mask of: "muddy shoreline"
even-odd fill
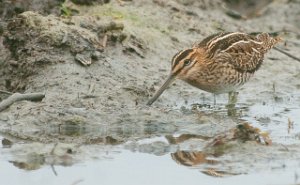
[[[262,3],[244,11],[243,4],[234,5],[219,1],[185,1],[177,0],[171,1],[158,0],[95,2],[91,6],[82,6],[69,1],[64,2],[56,1],[49,5],[53,8],[15,4],[22,7],[22,14],[17,8],[1,9],[0,32],[0,90],[25,93],[34,92],[45,93],[45,98],[40,102],[20,101],[0,113],[0,134],[12,142],[11,149],[4,155],[11,160],[30,164],[28,157],[34,150],[35,155],[50,156],[51,160],[40,164],[36,169],[40,168],[43,164],[53,164],[63,165],[65,154],[71,158],[67,166],[87,158],[93,158],[96,151],[102,151],[98,148],[125,148],[126,150],[157,155],[166,155],[176,152],[178,147],[188,151],[203,151],[203,146],[212,141],[203,139],[205,137],[213,138],[246,122],[269,134],[273,144],[267,146],[254,140],[229,142],[229,146],[222,149],[222,156],[210,151],[205,154],[222,161],[216,165],[207,164],[204,169],[213,167],[228,174],[240,174],[251,173],[252,169],[263,170],[268,169],[288,157],[289,161],[299,161],[299,134],[300,128],[297,124],[299,118],[300,86],[300,63],[274,50],[266,56],[263,65],[251,81],[240,89],[237,107],[233,116],[229,116],[226,107],[227,95],[218,95],[217,100],[217,109],[212,109],[213,99],[212,95],[190,86],[178,80],[150,107],[145,105],[147,101],[159,87],[169,73],[170,60],[177,51],[187,47],[209,35],[221,31],[268,32],[280,32],[285,41],[279,47],[295,55],[299,55],[300,37],[300,2],[284,0],[276,1],[259,1]],[[193,135],[182,142],[151,142],[145,145],[138,142],[153,138],[171,138],[180,135]],[[271,164],[265,159],[271,155],[275,162]],[[0,92],[0,101],[9,96]],[[292,121],[295,126],[288,132],[288,126]],[[20,153],[27,154],[20,158]],[[53,152],[53,146],[58,153]],[[259,165],[255,166],[254,161]]]

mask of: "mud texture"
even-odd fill
[[[267,1],[251,9],[243,12],[244,4],[232,5],[231,1],[187,0],[140,0],[138,1],[91,1],[92,6],[83,6],[69,2],[52,1],[48,7],[32,6],[23,1],[21,14],[16,10],[11,11],[7,6],[0,10],[3,19],[0,23],[0,89],[11,92],[44,92],[46,96],[41,103],[25,101],[15,103],[8,109],[0,113],[0,131],[2,135],[12,141],[9,152],[14,155],[28,153],[24,159],[19,157],[11,159],[14,165],[30,169],[37,169],[44,164],[70,165],[85,158],[93,158],[96,152],[102,152],[101,148],[123,147],[129,150],[161,155],[172,154],[175,161],[181,154],[179,148],[185,151],[199,151],[199,156],[209,156],[217,159],[219,163],[200,162],[195,164],[207,164],[200,168],[209,169],[214,168],[221,174],[242,174],[256,170],[271,169],[276,162],[288,157],[291,161],[299,160],[299,127],[288,127],[292,122],[296,125],[299,117],[300,87],[300,63],[274,50],[267,55],[261,68],[252,80],[240,89],[237,107],[229,112],[226,108],[227,95],[217,96],[217,108],[211,108],[213,104],[213,95],[190,86],[178,80],[150,107],[145,104],[169,74],[170,60],[177,51],[190,46],[211,34],[222,31],[263,32],[279,32],[284,40],[279,47],[299,57],[300,35],[300,2],[287,0]],[[257,137],[244,140],[228,140],[225,146],[217,149],[208,145],[215,138],[246,122],[269,134],[273,144],[267,145],[257,142]],[[154,142],[150,144],[139,144],[139,140],[164,136],[169,142]],[[178,135],[189,136],[182,142],[173,141]],[[271,166],[267,159],[271,154],[275,162]],[[9,95],[0,93],[1,101]],[[47,8],[55,2],[54,9]],[[288,128],[292,129],[287,133]]]

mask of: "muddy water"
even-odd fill
[[[198,108],[196,113],[195,108],[187,107],[175,110],[185,115],[196,114],[200,115],[197,121],[183,126],[182,123],[168,123],[180,128],[166,127],[165,123],[156,124],[152,122],[142,130],[148,133],[138,136],[139,129],[120,127],[104,131],[103,127],[86,128],[73,126],[61,128],[59,131],[55,129],[48,131],[60,135],[72,137],[84,137],[88,134],[102,130],[102,138],[98,138],[98,144],[85,144],[57,142],[47,144],[25,140],[21,140],[5,135],[1,136],[2,143],[1,150],[0,171],[1,181],[5,184],[44,184],[48,185],[61,184],[109,184],[199,184],[246,184],[299,184],[298,175],[300,167],[299,145],[300,147],[299,134],[300,128],[298,123],[300,107],[287,103],[277,103],[274,100],[273,104],[262,104],[258,103],[248,107],[242,104],[237,105],[238,115],[228,117],[226,108],[219,104],[219,108]],[[268,132],[272,141],[272,145],[265,145],[252,141],[243,142],[230,141],[228,145],[214,150],[205,148],[209,138],[219,132],[225,132],[239,123],[245,121],[263,131]],[[122,141],[112,138],[121,138],[127,141]],[[195,125],[200,130],[192,130]],[[216,126],[214,121],[219,122]]]
[[[261,171],[254,171],[249,174],[229,176],[224,178],[213,177],[201,172],[197,166],[193,167],[183,166],[176,163],[168,152],[161,155],[157,155],[130,151],[117,147],[109,147],[98,153],[92,153],[96,156],[101,156],[101,159],[86,159],[70,166],[54,165],[43,165],[40,169],[30,170],[20,169],[20,166],[6,160],[9,156],[3,155],[7,149],[1,149],[2,155],[0,173],[2,178],[1,181],[5,184],[50,184],[100,184],[127,184],[184,184],[186,183],[191,184],[216,184],[288,184],[293,184],[298,182],[297,175],[299,172],[299,161],[292,162],[289,160],[276,161],[277,165],[272,166],[270,169]],[[267,163],[260,165],[268,165],[273,160],[271,156],[268,156]],[[94,150],[94,146],[89,146],[85,150]],[[242,162],[236,165],[243,165]],[[37,162],[34,159],[33,163]],[[28,165],[31,165],[29,161]]]
[[[30,171],[18,170],[11,165],[11,163],[1,160],[2,182],[4,184],[55,184],[122,184],[126,185],[135,184],[156,184],[160,185],[169,184],[215,184],[244,184],[248,185],[255,184],[293,184],[298,182],[296,178],[297,170],[275,169],[267,172],[257,173],[253,173],[249,175],[243,175],[224,178],[213,178],[202,173],[198,170],[185,167],[178,165],[171,159],[170,155],[157,156],[146,154],[136,153],[120,150],[114,154],[106,153],[108,160],[96,160],[83,162],[70,167],[54,166],[57,175],[54,174],[50,166],[48,166],[36,171]],[[289,168],[289,163],[285,165]],[[16,175],[12,178],[12,174]]]
[[[295,184],[298,182],[297,177],[298,170],[294,169],[298,166],[294,164],[289,164],[285,163],[286,166],[268,171],[256,172],[246,175],[233,176],[224,178],[217,178],[205,175],[197,169],[193,168],[184,167],[177,164],[171,159],[170,155],[157,156],[153,155],[129,152],[122,150],[118,150],[113,152],[107,152],[106,156],[107,160],[91,160],[76,164],[71,167],[54,166],[57,175],[54,174],[50,166],[46,166],[39,170],[35,171],[24,171],[12,166],[12,164],[6,161],[1,160],[1,180],[3,184],[20,184],[24,185],[41,184],[49,185],[60,184],[80,184],[84,185],[105,184],[109,185],[118,184],[130,185],[135,184],[144,184],[148,185],[155,184],[159,185],[172,184],[180,185],[181,184],[190,184],[195,185],[200,183],[205,185],[214,184],[230,185],[231,184],[242,184],[249,185],[256,184],[260,185],[265,184],[275,185],[280,184]]]

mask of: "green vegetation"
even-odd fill
[[[69,17],[70,16],[72,16],[72,9],[71,9],[68,7],[63,3],[63,5],[62,3],[60,9],[61,11],[61,15]]]

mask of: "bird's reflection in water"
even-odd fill
[[[211,159],[207,159],[208,156],[205,153],[201,151],[178,151],[176,152],[171,154],[172,159],[178,163],[178,164],[190,167],[198,167],[202,164],[206,164],[213,165],[218,164],[218,161],[216,160]],[[203,168],[202,170],[201,168],[201,172],[207,175],[209,175],[215,177],[222,177],[230,175],[234,175],[236,174],[231,174],[227,172],[223,171],[217,170],[214,168]]]
[[[183,150],[179,150],[171,154],[171,156],[174,161],[181,165],[182,165],[190,167],[198,167],[205,164],[212,165],[218,164],[218,161],[213,159],[209,159],[208,157],[217,157],[223,154],[218,153],[214,154],[209,154],[209,155],[202,151]],[[170,144],[179,144],[189,140],[199,140],[206,141],[211,139],[211,137],[204,136],[192,134],[182,134],[181,136],[175,137],[168,135],[166,138]],[[217,177],[223,177],[226,173],[212,168],[202,169],[202,173],[212,176]]]
[[[179,144],[185,141],[192,139],[207,140],[211,139],[211,137],[199,135],[193,134],[181,134],[180,136],[176,137],[175,137],[171,135],[166,135],[165,137],[171,145],[172,144]]]
[[[238,148],[242,143],[249,142],[267,146],[272,144],[272,141],[269,136],[268,133],[260,131],[260,129],[252,126],[249,123],[245,122],[229,130],[213,137],[208,137],[199,135],[191,134],[184,134],[177,137],[171,136],[166,136],[166,138],[170,144],[176,145],[184,147],[188,144],[191,149],[179,150],[171,154],[172,159],[181,165],[192,167],[199,168],[202,173],[212,176],[218,177],[222,177],[230,175],[236,175],[239,173],[234,173],[221,170],[218,169],[223,161],[215,159],[229,152],[230,152],[230,148]]]
[[[217,161],[212,159],[206,159],[207,155],[201,151],[178,151],[176,152],[171,154],[172,159],[178,163],[185,166],[196,166],[205,163],[212,164],[212,165],[217,163]]]

